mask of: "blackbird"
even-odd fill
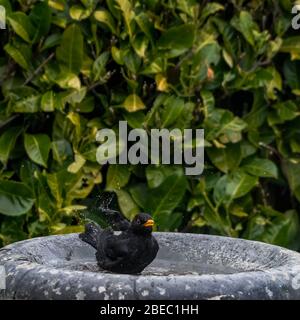
[[[117,211],[106,209],[105,214],[109,219],[112,226],[105,229],[94,223],[88,223],[85,227],[85,232],[79,235],[80,239],[89,244],[96,249],[96,258],[100,268],[116,273],[131,274],[137,274],[142,272],[155,258],[160,247],[152,234],[152,229],[154,222],[151,216],[146,213],[140,213],[135,216],[131,223]],[[115,231],[112,229],[118,230],[120,231]]]

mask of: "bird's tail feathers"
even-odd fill
[[[85,225],[85,232],[80,234],[79,233],[79,238],[83,241],[89,244],[96,249],[97,249],[97,245],[99,233],[101,232],[101,228],[97,225],[93,223],[89,223]]]

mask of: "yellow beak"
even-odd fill
[[[154,223],[154,220],[150,219],[144,224],[142,225],[145,227],[153,227]]]

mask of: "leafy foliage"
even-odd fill
[[[161,230],[174,230],[220,234],[264,241],[296,249],[300,248],[298,215],[300,196],[300,107],[300,36],[290,26],[292,0],[239,1],[153,0],[88,0],[74,1],[0,0],[0,5],[6,6],[8,30],[0,30],[0,79],[1,83],[0,104],[0,237],[2,245],[25,238],[54,233],[64,233],[82,230],[82,224],[76,212],[81,210],[85,201],[96,196],[103,190],[115,190],[122,211],[129,217],[142,210],[153,214]],[[96,133],[101,128],[117,129],[119,120],[126,120],[132,128],[205,128],[206,161],[204,174],[199,178],[186,177],[181,166],[147,166],[113,165],[101,167],[96,161],[97,140]]]

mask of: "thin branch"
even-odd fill
[[[90,91],[92,91],[97,87],[104,84],[102,80],[100,80],[90,85],[87,89],[88,93]]]
[[[31,82],[36,75],[38,75],[43,68],[55,55],[54,51],[48,58],[44,60],[42,64],[35,70],[29,78],[27,78],[23,85],[24,86],[25,86],[30,82]]]
[[[0,129],[1,129],[9,123],[18,117],[20,115],[15,115],[10,118],[6,120],[0,124]]]
[[[258,61],[255,63],[254,64],[252,68],[248,70],[246,70],[247,73],[251,73],[255,71],[258,67],[266,66],[272,63],[272,61],[270,60],[266,60],[264,61]]]

